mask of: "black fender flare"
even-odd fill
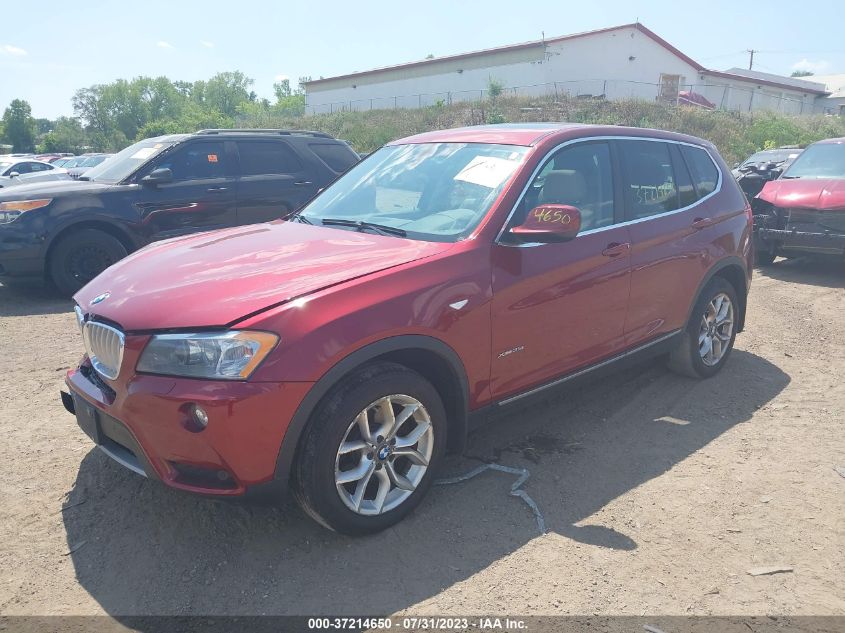
[[[355,350],[336,363],[317,380],[300,403],[290,422],[283,438],[277,459],[275,473],[272,482],[253,487],[253,493],[261,493],[261,489],[270,487],[274,494],[285,493],[289,487],[291,470],[300,441],[313,412],[321,400],[340,379],[362,365],[377,358],[397,352],[420,350],[434,353],[447,363],[459,385],[458,394],[459,402],[454,403],[453,409],[457,414],[457,419],[450,419],[450,438],[453,433],[460,434],[459,441],[465,443],[469,405],[469,395],[468,380],[464,366],[454,349],[438,338],[424,335],[398,335],[377,341]]]
[[[742,274],[746,284],[746,295],[739,297],[741,304],[737,332],[743,331],[744,327],[747,302],[748,282],[747,268],[744,260],[738,256],[732,255],[719,260],[708,270],[697,288],[692,301],[688,309],[686,324],[688,324],[692,315],[692,311],[696,304],[701,293],[706,286],[719,272],[731,267],[739,269]]]
[[[98,227],[108,226],[108,230],[102,231],[115,236],[120,235],[124,241],[132,246],[131,253],[145,244],[139,241],[123,223],[101,215],[90,214],[72,218],[61,222],[50,230],[44,245],[44,257],[46,262],[49,253],[53,246],[70,232],[81,229],[89,228],[104,230]]]

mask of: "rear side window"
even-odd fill
[[[299,159],[292,149],[285,142],[263,141],[238,141],[238,147],[240,158],[241,174],[245,176],[264,175],[282,175],[296,173],[302,171],[302,165]]]
[[[686,163],[683,159],[678,145],[674,144],[670,146],[676,184],[679,194],[680,207],[683,208],[694,204],[698,199],[695,187]]]
[[[719,173],[717,168],[707,151],[703,149],[691,146],[683,145],[681,150],[686,161],[689,166],[698,196],[703,197],[715,191],[719,178]]]
[[[656,141],[625,140],[619,142],[624,170],[627,178],[625,189],[627,220],[639,219],[679,209],[679,197],[668,144]]]
[[[332,170],[338,173],[343,173],[359,161],[359,157],[344,143],[309,143],[308,146],[315,155]]]

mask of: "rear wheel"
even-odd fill
[[[720,277],[714,277],[705,287],[696,302],[680,343],[670,354],[669,367],[677,372],[696,378],[703,378],[715,375],[724,365],[731,352],[735,340],[738,311],[738,303],[734,287],[726,280]]]
[[[433,475],[445,451],[446,433],[446,415],[441,399],[432,385],[416,372],[395,363],[379,363],[368,366],[341,382],[329,393],[312,418],[296,459],[294,481],[297,499],[309,515],[328,528],[347,534],[363,534],[376,532],[396,524],[417,506],[430,487]]]
[[[108,233],[95,229],[83,229],[61,238],[52,251],[49,264],[49,273],[52,281],[63,294],[72,295],[104,270],[127,255],[127,250],[120,241]]]

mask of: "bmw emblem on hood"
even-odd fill
[[[110,292],[106,292],[104,293],[99,295],[94,298],[90,301],[89,305],[96,305],[102,302],[107,299],[110,295]]]

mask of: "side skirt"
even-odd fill
[[[597,378],[643,362],[648,359],[670,352],[679,342],[683,334],[683,329],[679,329],[660,336],[636,347],[560,377],[552,381],[494,402],[474,411],[470,412],[469,423],[470,430],[475,430],[486,423],[491,414],[508,410],[515,403],[529,404],[537,401],[550,390],[557,394],[564,393],[566,388],[575,388]]]

